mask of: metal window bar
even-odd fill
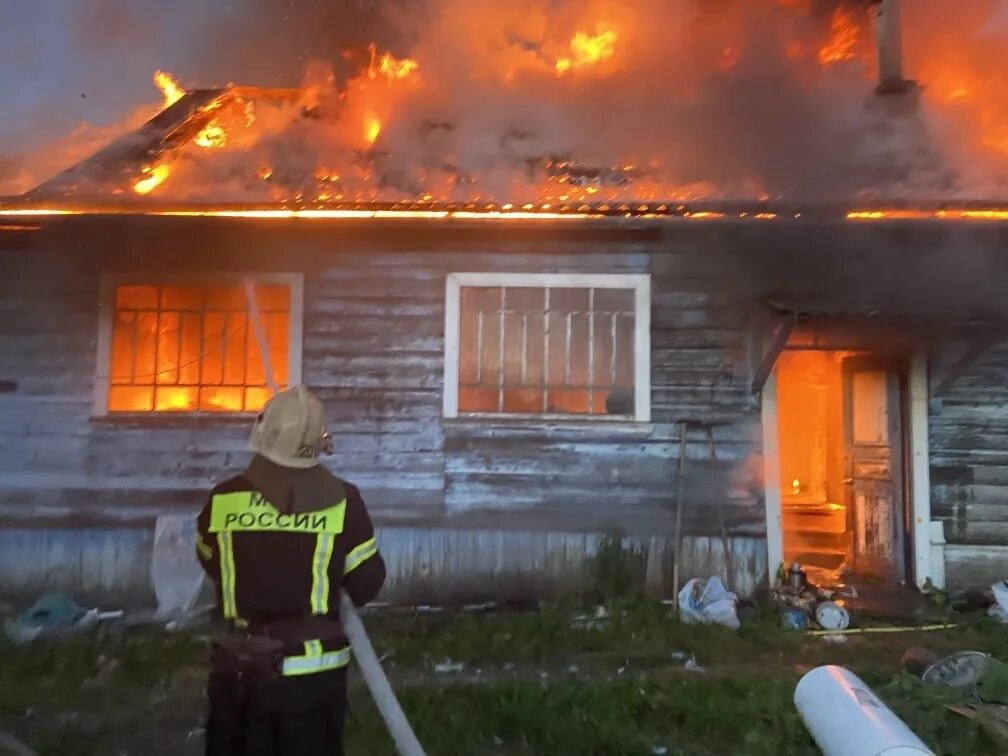
[[[157,308],[114,307],[114,315],[127,314],[132,316],[129,326],[130,344],[129,375],[127,381],[119,381],[116,385],[151,388],[151,411],[156,411],[159,386],[183,386],[196,388],[198,404],[201,400],[201,388],[216,386],[241,389],[241,408],[246,409],[245,390],[253,386],[248,381],[247,352],[241,366],[241,381],[237,383],[225,381],[224,370],[228,355],[228,337],[237,335],[244,328],[246,332],[245,350],[252,348],[248,342],[256,335],[252,332],[255,327],[246,311],[217,311],[203,308],[161,308],[164,286],[156,288]],[[142,372],[138,364],[139,355],[138,344],[141,318],[143,314],[153,315],[153,371]],[[183,362],[181,350],[185,314],[198,314],[198,358],[189,362]],[[175,358],[172,368],[161,369],[160,362],[163,355],[162,342],[166,316],[177,317],[177,327],[173,338]],[[207,316],[221,315],[222,323],[217,346],[207,350]],[[205,372],[207,356],[215,352],[221,353],[221,374],[219,379],[211,383]],[[198,368],[196,383],[182,381],[182,369],[194,365]],[[227,330],[227,314],[238,315],[240,312],[241,322],[232,332]],[[270,308],[265,312],[282,314],[289,312],[281,308]],[[169,380],[158,380],[173,373],[175,378]],[[264,341],[268,344],[268,336],[263,332]],[[150,379],[150,383],[142,383],[140,379]]]
[[[498,412],[504,413],[505,356],[504,346],[505,342],[506,313],[506,287],[501,286],[500,303],[497,319],[498,326]]]
[[[594,400],[594,386],[595,382],[594,365],[594,318],[595,288],[590,288],[589,293],[588,318],[588,334],[587,341],[588,361],[586,379],[588,386],[588,415],[595,415]]]
[[[551,289],[546,288],[544,298],[543,326],[544,330],[544,346],[542,368],[542,410],[545,415],[549,409],[549,354],[550,332],[551,317],[550,316],[550,301]]]
[[[585,389],[588,402],[586,414],[596,415],[595,398],[599,390],[610,390],[616,383],[618,371],[619,337],[619,322],[621,317],[634,318],[634,311],[622,309],[598,310],[596,304],[598,290],[594,287],[587,288],[589,302],[586,310],[551,311],[552,287],[545,287],[542,320],[543,338],[541,383],[534,387],[542,392],[542,412],[547,415],[550,410],[550,397],[553,390],[561,386],[566,389]],[[488,347],[486,329],[487,317],[495,317],[497,322],[497,375],[494,387],[497,391],[497,412],[505,414],[505,390],[513,388],[528,388],[530,326],[527,312],[509,309],[508,287],[500,287],[499,302],[493,311],[481,307],[476,310],[476,385],[485,386],[489,378],[484,369],[484,349]],[[509,321],[516,316],[521,316],[520,375],[518,385],[510,385],[506,374],[506,335]],[[574,317],[584,315],[587,321],[586,348],[587,363],[585,381],[574,384],[573,377]],[[555,321],[563,318],[564,353],[555,359],[562,360],[559,371],[562,375],[562,384],[551,383],[550,343],[556,335]],[[608,331],[610,339],[609,349],[608,384],[600,383],[596,374],[599,355],[596,339],[602,328]]]

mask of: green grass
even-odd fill
[[[961,699],[947,691],[926,686],[900,673],[900,657],[908,646],[924,645],[941,654],[972,648],[1008,659],[1008,631],[984,617],[960,618],[961,627],[941,632],[854,636],[841,646],[778,628],[775,609],[745,620],[742,630],[678,624],[667,607],[640,598],[610,603],[607,618],[590,629],[571,622],[574,615],[593,611],[594,605],[548,604],[535,613],[438,616],[370,616],[365,621],[379,653],[393,652],[386,666],[410,719],[429,754],[649,754],[655,745],[667,748],[669,754],[817,754],[791,702],[795,685],[804,671],[824,663],[844,664],[860,676],[940,755],[1005,753],[976,724],[946,709]],[[186,736],[201,721],[205,637],[184,633],[135,632],[118,635],[95,634],[20,648],[0,647],[0,727],[25,738],[43,753],[93,753],[198,754],[202,740]],[[392,747],[365,689],[356,681],[350,693],[354,714],[347,726],[349,754],[392,754]],[[447,658],[467,663],[462,677],[433,675],[431,665]],[[702,675],[681,671],[677,654],[693,655],[708,671]]]

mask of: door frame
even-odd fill
[[[910,553],[910,579],[918,586],[922,586],[926,579],[934,577],[944,571],[935,571],[931,563],[930,524],[931,518],[929,440],[929,388],[926,353],[916,353],[911,356],[907,379],[909,396],[906,405],[904,422],[908,424],[906,457],[909,473],[904,495],[909,498],[911,518],[909,525]],[[764,492],[769,576],[772,581],[778,565],[783,561],[783,540],[782,507],[780,491],[780,459],[778,426],[777,373],[776,366],[762,390],[761,413],[764,466]]]

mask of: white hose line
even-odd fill
[[[354,606],[346,592],[341,589],[340,608],[340,616],[344,631],[353,648],[353,655],[360,669],[365,682],[380,713],[396,745],[398,752],[403,756],[424,756],[424,752],[403,711],[386,677]]]

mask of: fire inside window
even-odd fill
[[[459,372],[458,411],[464,413],[598,415],[634,416],[634,289],[496,286],[492,287],[463,286],[460,291]]]
[[[110,362],[110,382],[107,407],[110,412],[255,412],[262,408],[269,395],[264,363],[250,318],[244,287],[240,285],[125,285],[116,287]],[[283,388],[287,385],[290,307],[290,288],[285,285],[257,285],[255,290],[262,328],[267,341],[276,382]]]

